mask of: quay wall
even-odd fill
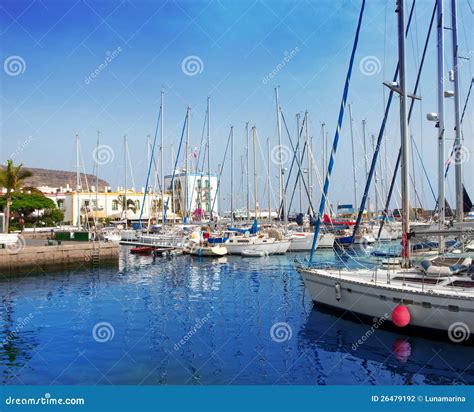
[[[39,271],[57,270],[63,268],[82,267],[90,269],[102,265],[118,265],[119,249],[119,245],[107,242],[78,242],[73,244],[30,246],[27,245],[19,248],[9,247],[0,250],[0,276],[11,275]]]

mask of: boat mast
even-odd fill
[[[81,226],[81,220],[80,199],[79,193],[80,183],[80,159],[79,148],[80,142],[78,133],[76,133],[76,185],[77,207],[77,227],[80,228]]]
[[[297,149],[298,147],[297,153],[297,157],[298,161],[301,161],[301,146],[300,142],[301,138],[300,127],[300,113],[296,114],[297,135]],[[299,202],[299,213],[303,212],[302,211],[302,188],[301,183],[302,179],[298,179]],[[300,172],[301,174],[301,169]]]
[[[461,128],[460,119],[460,105],[459,82],[458,48],[457,31],[457,8],[455,0],[451,0],[451,10],[452,22],[451,26],[452,34],[452,45],[453,65],[452,74],[453,72],[454,92],[454,104],[455,126],[454,159],[455,157],[455,179],[456,201],[456,217],[458,222],[463,222],[463,196],[462,173],[462,164],[461,160],[462,154]]]
[[[349,110],[350,130],[351,139],[352,157],[352,161],[353,183],[353,189],[354,201],[353,205],[354,213],[356,212],[357,202],[357,184],[356,171],[355,156],[354,145],[353,126],[352,105],[350,102],[348,105]]]
[[[188,172],[189,166],[189,160],[188,156],[189,150],[189,124],[190,118],[189,114],[190,108],[188,105],[186,115],[186,130],[185,153],[185,193],[184,209],[183,219],[186,224],[188,220],[189,200],[189,176]]]
[[[408,129],[407,118],[407,88],[406,83],[405,32],[404,0],[397,0],[398,26],[398,35],[399,65],[400,67],[399,74],[400,110],[400,124],[402,163],[401,164],[401,178],[402,200],[402,267],[407,269],[410,265],[410,250],[408,234],[409,234],[409,219],[410,215],[409,210],[409,143],[407,129]]]
[[[252,127],[253,143],[253,155],[254,181],[253,183],[254,187],[254,217],[256,220],[257,216],[258,199],[257,196],[257,167],[256,152],[257,142],[256,127],[254,126]]]
[[[282,159],[282,153],[281,130],[281,116],[279,98],[279,87],[278,85],[275,89],[276,110],[277,122],[278,144],[279,154],[278,152],[279,179],[279,205],[281,205],[283,200],[284,173],[283,168]],[[285,222],[285,228],[286,226],[286,217],[287,213],[286,209],[286,205],[283,205],[283,219]]]
[[[378,178],[378,174],[376,166],[374,169],[374,186],[375,206],[375,213],[376,217],[378,214],[378,207],[379,209],[378,200],[379,200],[378,193],[378,182],[379,184]],[[372,147],[372,151],[375,152],[375,135],[373,134],[371,135]]]
[[[367,148],[366,143],[366,119],[362,119],[362,126],[363,140],[364,160],[365,167],[366,181],[367,182],[369,177],[368,168]],[[368,213],[369,211],[368,215],[370,218],[370,197],[368,197],[367,201],[368,207],[367,206]]]
[[[211,117],[210,108],[210,97],[207,97],[207,144],[208,154],[207,158],[208,178],[208,201],[207,199],[210,209],[210,221],[214,220],[213,219],[213,208],[211,204],[211,174],[210,147],[210,141],[211,137],[210,132],[210,121]]]
[[[160,97],[160,165],[161,171],[160,169],[161,181],[161,193],[162,215],[162,228],[164,228],[165,222],[164,218],[165,214],[164,193],[164,90],[161,90]]]
[[[312,246],[308,262],[308,266],[311,266],[317,246],[322,219],[325,208],[327,195],[335,157],[337,150],[341,126],[344,118],[344,114],[353,66],[358,44],[362,20],[365,7],[365,0],[363,0],[362,3],[358,20],[356,32],[350,58],[349,65],[346,76],[342,98],[338,116],[338,120],[334,138],[329,162],[327,167],[327,171],[321,197],[321,201],[315,226]]]
[[[270,140],[271,139],[267,138],[267,195],[268,215],[268,220],[270,223],[271,219],[271,203],[270,182]]]
[[[124,206],[123,204],[124,210],[125,224],[125,228],[127,228],[127,213],[128,209],[127,200],[127,165],[128,161],[127,156],[127,137],[128,136],[124,135],[124,163],[125,167],[124,178]],[[147,188],[145,188],[145,191],[147,191]]]
[[[231,163],[230,167],[231,181],[231,196],[230,200],[231,218],[231,222],[233,225],[234,217],[234,205],[233,201],[234,197],[234,148],[234,128],[235,127],[231,126],[231,132],[230,130],[231,136],[230,135],[231,151]]]
[[[445,144],[444,140],[445,128],[445,117],[444,113],[445,109],[444,104],[444,93],[445,89],[444,84],[445,80],[444,65],[444,19],[443,0],[437,0],[437,75],[438,85],[437,89],[438,93],[438,114],[437,118],[438,134],[438,226],[441,231],[445,222],[445,192],[444,169]],[[439,252],[442,253],[444,249],[443,238],[439,237]]]
[[[98,205],[98,201],[99,181],[99,162],[97,156],[96,159],[96,183],[95,204],[94,223],[96,227],[98,220],[97,213],[99,209]],[[98,150],[100,143],[100,131],[97,131],[97,150]],[[94,228],[97,230],[97,227]]]
[[[250,220],[250,177],[249,173],[250,169],[249,156],[249,122],[246,122],[246,127],[245,125],[246,133],[246,198],[247,218],[248,223]]]
[[[312,203],[313,182],[312,181],[312,165],[311,158],[313,154],[312,149],[313,149],[312,140],[312,136],[310,139],[308,132],[308,113],[306,110],[304,119],[305,125],[305,138],[308,149],[307,155],[308,167],[308,174],[309,196],[309,202]]]

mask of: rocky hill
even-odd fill
[[[66,188],[67,183],[73,191],[76,186],[76,172],[65,171],[27,167],[24,168],[31,171],[33,175],[25,181],[25,186],[41,187],[39,186],[61,187]],[[87,174],[87,179],[89,186],[95,186],[96,182],[96,177],[90,174]],[[102,179],[99,179],[99,190],[104,190],[104,186],[109,186],[108,182]],[[81,173],[82,186],[85,187],[85,175]]]

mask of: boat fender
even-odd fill
[[[336,283],[335,286],[335,296],[337,301],[340,301],[341,299],[341,287],[340,283]]]
[[[404,327],[408,325],[410,323],[411,317],[410,313],[407,307],[403,305],[397,305],[393,310],[391,314],[391,318],[393,323],[398,327]]]

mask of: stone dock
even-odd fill
[[[14,245],[10,245],[0,250],[0,275],[11,275],[41,271],[59,270],[66,268],[78,268],[83,267],[88,270],[103,265],[118,265],[119,249],[119,245],[107,242],[72,242],[50,245],[29,245],[24,241]]]

